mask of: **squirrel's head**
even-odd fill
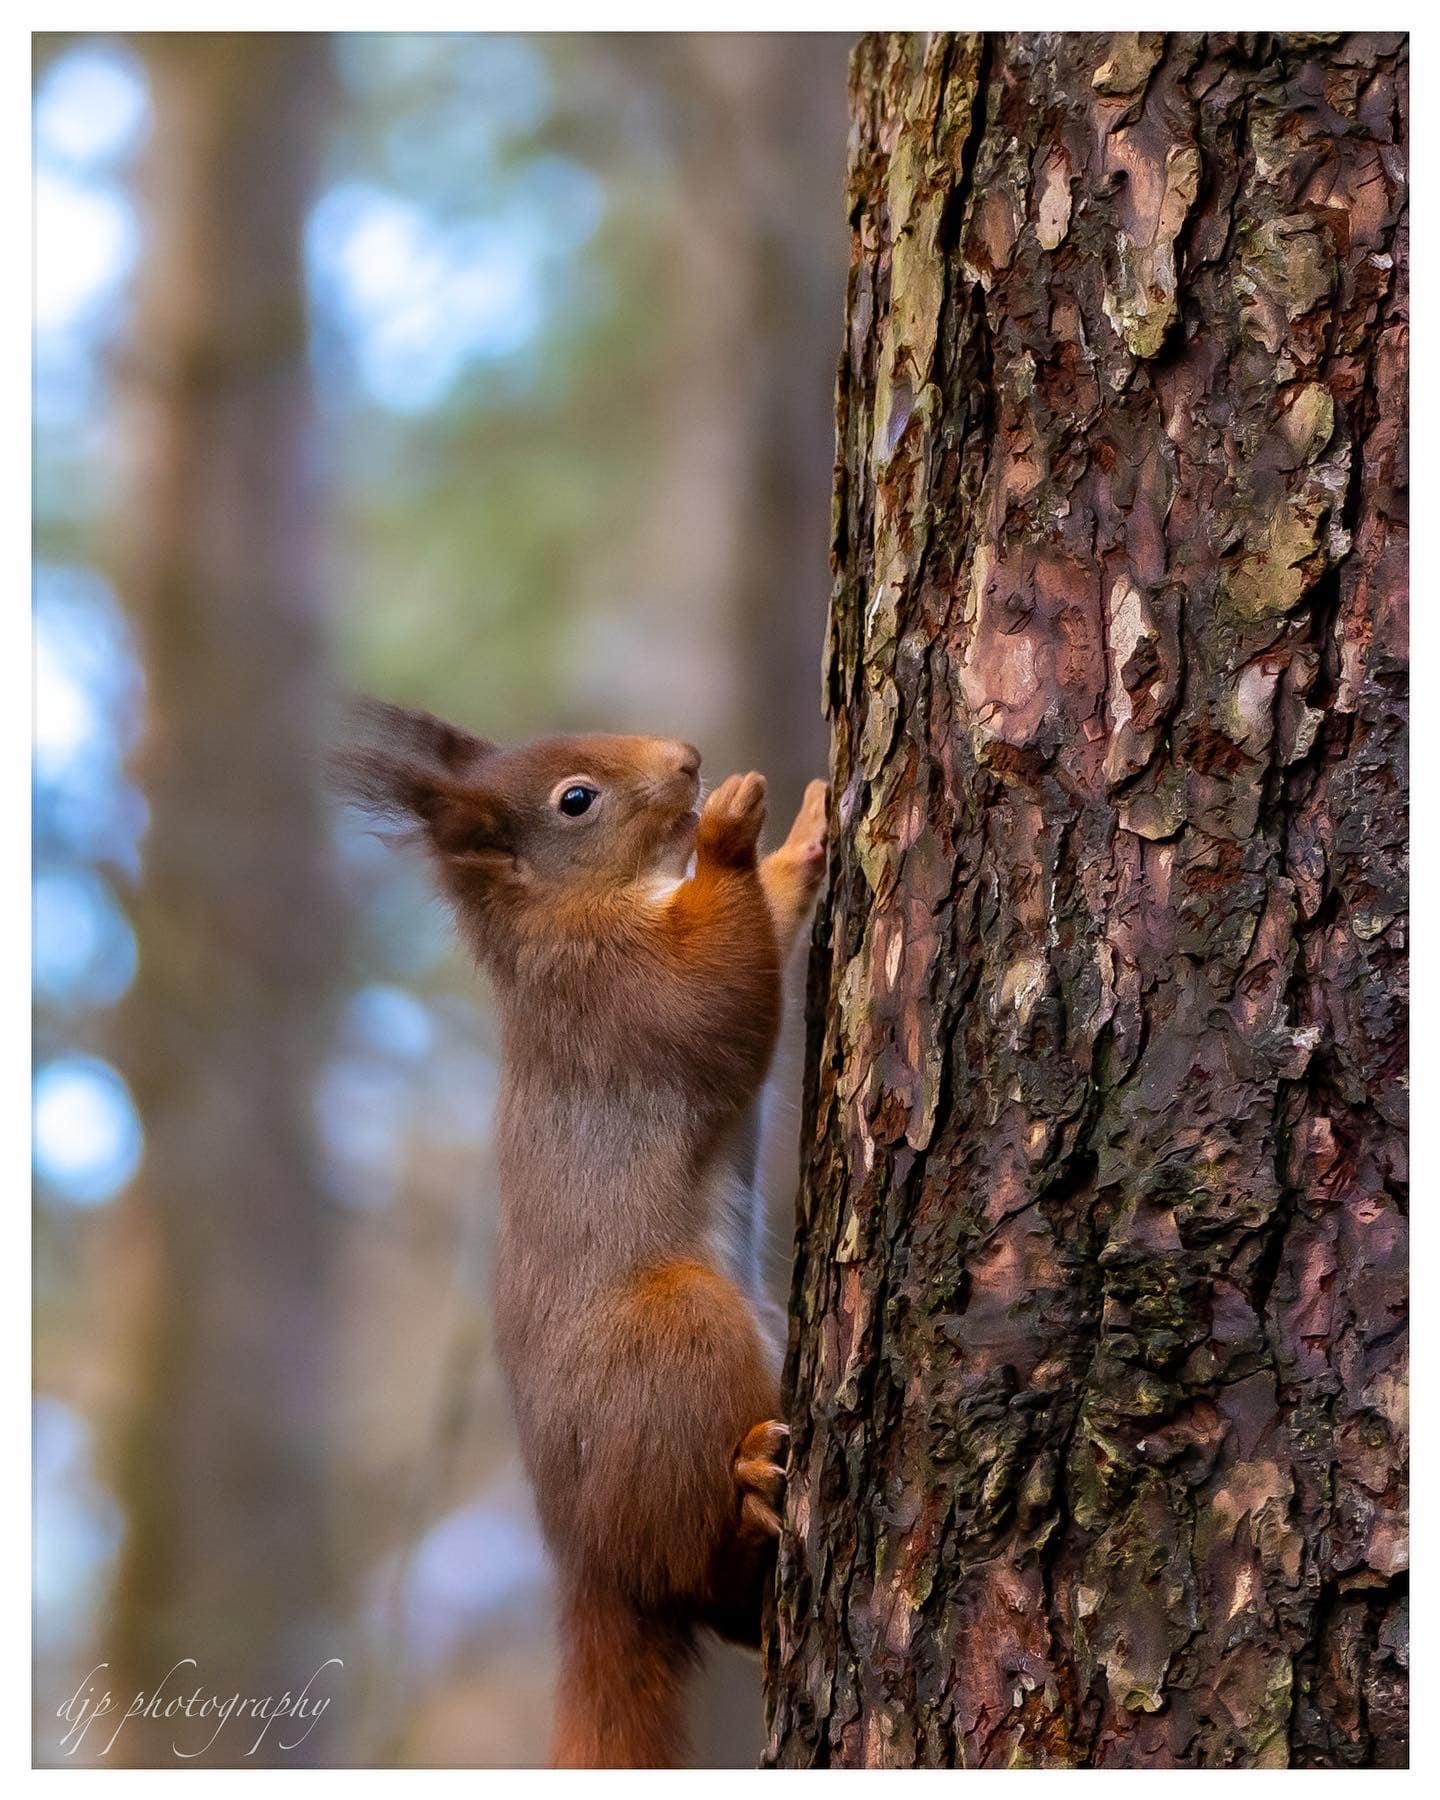
[[[339,789],[374,815],[408,825],[427,842],[456,898],[474,900],[499,887],[558,902],[634,882],[682,876],[694,844],[701,754],[688,743],[664,738],[594,734],[549,738],[507,750],[421,712],[369,700],[353,708],[351,743],[333,759]]]

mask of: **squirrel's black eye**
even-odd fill
[[[558,800],[558,807],[562,814],[572,818],[581,816],[588,811],[597,796],[594,789],[578,784],[565,788]]]

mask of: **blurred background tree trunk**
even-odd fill
[[[683,334],[664,394],[664,465],[640,534],[639,574],[672,634],[683,594],[680,681],[696,686],[696,715],[674,723],[705,747],[707,780],[717,781],[733,767],[761,767],[770,781],[771,840],[781,837],[808,781],[825,770],[825,731],[818,704],[828,585],[824,570],[834,449],[832,397],[845,253],[843,201],[847,37],[834,34],[665,33],[615,41],[668,111],[677,143],[673,313]],[[791,1006],[769,1086],[770,1106],[756,1149],[758,1190],[772,1206],[756,1251],[777,1303],[783,1306],[793,1221],[803,1020],[799,999]],[[694,1738],[696,1767],[753,1767],[763,1747],[763,1716],[753,1657],[715,1645],[695,1699]],[[673,689],[649,657],[636,670],[651,710]],[[815,327],[833,313],[835,332]]]
[[[770,1678],[776,1765],[1358,1765],[1406,1760],[1406,1473],[1406,41],[1397,35],[870,37],[852,63],[851,257],[828,683],[835,783],[831,882],[813,965],[812,1059],[789,1378],[795,1441]]]
[[[182,1657],[198,1662],[171,1675],[164,1690],[263,1696],[298,1690],[335,1645],[322,1480],[326,1409],[320,1385],[327,1330],[324,1207],[312,1122],[313,1077],[326,1044],[339,917],[316,778],[326,656],[301,242],[329,86],[327,40],[307,34],[185,34],[143,38],[154,120],[140,183],[144,234],[130,356],[122,371],[130,499],[117,525],[115,563],[145,661],[147,730],[137,771],[150,809],[143,888],[133,897],[140,972],[123,1021],[124,1068],[147,1124],[144,1163],[120,1229],[142,1277],[134,1295],[134,1357],[117,1479],[126,1522],[108,1677],[117,1694],[151,1693]],[[135,1721],[122,1731],[115,1757],[164,1764],[210,1735],[197,1724]],[[272,1729],[253,1759],[243,1729],[227,1727],[207,1761],[324,1760],[337,1707],[297,1752],[279,1749],[299,1731]],[[313,1691],[335,1694],[340,1672],[328,1670]]]
[[[639,526],[600,551],[620,549],[646,625],[644,664],[622,672],[651,711],[677,691],[694,716],[674,722],[706,749],[707,776],[716,779],[743,757],[768,773],[774,815],[793,809],[825,758],[824,721],[807,698],[818,692],[828,586],[824,564],[834,446],[832,398],[846,238],[843,211],[846,60],[851,40],[839,34],[659,33],[605,40],[660,115],[660,130],[674,145],[676,175],[666,240],[668,358],[656,411],[661,464]],[[597,705],[613,672],[602,666],[596,675]],[[815,326],[833,315],[833,333]]]

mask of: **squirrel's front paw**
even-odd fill
[[[760,773],[730,775],[707,797],[700,819],[697,836],[697,853],[723,863],[742,864],[753,859],[766,812],[766,781]]]
[[[789,1427],[778,1420],[766,1420],[753,1426],[742,1441],[734,1458],[733,1473],[740,1505],[741,1530],[747,1535],[759,1539],[779,1537],[781,1530],[780,1508],[784,1497],[785,1471],[778,1459],[789,1437]]]
[[[798,869],[811,876],[817,884],[825,863],[828,789],[825,781],[815,780],[808,784],[798,813],[784,843],[776,854],[784,857]]]

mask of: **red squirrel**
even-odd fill
[[[541,1522],[558,1574],[561,1665],[552,1754],[553,1767],[678,1767],[686,1756],[686,1689],[700,1627],[754,1645],[778,1532],[786,1426],[779,1421],[779,1350],[739,1277],[727,1227],[736,1196],[735,1147],[768,1069],[780,1018],[783,962],[815,899],[824,860],[826,784],[813,781],[784,845],[759,858],[767,785],[757,772],[730,776],[699,805],[699,751],[666,738],[584,734],[504,749],[424,714],[370,701],[354,745],[339,758],[344,787],[373,812],[411,823],[426,844],[463,936],[493,981],[502,1021],[503,1072],[497,1120],[501,1208],[495,1275],[497,1343]]]

